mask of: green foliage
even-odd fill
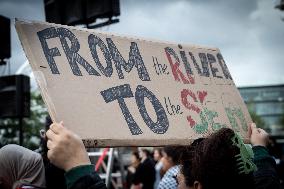
[[[40,143],[40,139],[39,132],[40,129],[44,128],[45,118],[46,117],[48,113],[41,96],[39,92],[35,91],[36,92],[31,92],[31,100],[30,117],[26,118],[23,119],[23,139],[24,137],[23,146],[33,150],[38,148]],[[11,144],[11,143],[18,144],[19,142],[19,120],[17,119],[12,119],[8,118],[10,119],[0,119],[0,145]]]

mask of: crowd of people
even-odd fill
[[[250,146],[244,143],[239,134],[228,128],[223,128],[207,137],[198,139],[188,146],[169,146],[162,148],[154,148],[152,157],[151,148],[141,147],[137,151],[133,152],[131,158],[131,164],[127,169],[127,183],[126,188],[131,189],[225,189],[276,189],[281,188],[279,179],[276,170],[276,164],[274,158],[270,156],[267,147],[269,138],[267,133],[263,129],[257,128],[255,124],[251,124],[249,130]],[[81,188],[94,189],[107,189],[104,183],[92,165],[81,139],[74,133],[65,127],[62,121],[61,123],[52,123],[46,133],[46,141],[47,153],[45,157],[37,153],[22,147],[15,145],[9,145],[5,146],[0,149],[0,189],[39,188],[60,188],[77,189]]]

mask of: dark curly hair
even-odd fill
[[[193,186],[194,181],[199,181],[204,189],[241,189],[254,189],[254,182],[252,173],[248,174],[239,174],[239,173],[235,156],[241,152],[238,147],[232,144],[232,138],[234,135],[234,131],[227,128],[223,128],[209,137],[205,139],[196,141],[191,145],[187,153],[183,155],[181,162],[182,166],[181,171],[185,178],[185,184],[188,186]]]
[[[179,164],[181,160],[181,158],[186,151],[187,147],[185,146],[166,146],[166,148],[165,146],[163,150],[167,155],[167,156],[171,157],[172,160],[175,165]]]

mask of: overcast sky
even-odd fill
[[[284,84],[284,22],[280,19],[284,17],[284,13],[274,8],[276,1],[268,0],[161,0],[121,0],[121,14],[119,23],[100,29],[100,30],[140,37],[153,38],[181,43],[198,44],[218,47],[221,51],[237,86],[265,85],[276,84]],[[32,20],[45,21],[43,0],[0,0],[0,14],[12,18],[22,18]],[[12,23],[12,58],[10,59],[12,72],[15,72],[26,59],[14,27]],[[0,69],[0,74],[3,69],[3,65]]]

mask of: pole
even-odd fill
[[[110,148],[109,153],[108,161],[107,165],[106,176],[106,182],[105,180],[107,188],[110,188],[110,184],[112,177],[113,159],[114,161],[114,148]]]
[[[19,145],[22,146],[23,146],[23,118],[21,115],[19,118]]]
[[[121,174],[122,183],[124,184],[126,182],[126,178],[124,170],[124,166],[122,158],[121,149],[119,148],[117,148],[118,154],[117,153],[118,157],[119,163]]]

